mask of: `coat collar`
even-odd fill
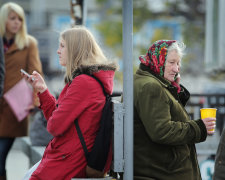
[[[138,69],[137,74],[138,74],[151,77],[155,79],[162,84],[162,86],[166,88],[174,97],[177,101],[178,100],[184,107],[189,99],[190,95],[189,91],[184,87],[185,86],[180,85],[181,87],[181,91],[178,95],[176,87],[173,86],[169,81],[165,79],[160,76],[157,75],[152,72],[151,71],[148,67],[142,64],[140,64],[140,68]]]
[[[6,52],[5,54],[8,54],[13,53],[13,52],[18,50],[18,48],[16,44],[15,45],[15,41],[9,48]]]
[[[79,75],[81,74],[85,74],[92,75],[102,70],[105,71],[116,71],[117,69],[117,64],[113,62],[109,62],[111,63],[100,64],[88,65],[82,65],[77,68],[74,72],[73,74],[73,78],[74,78]]]
[[[91,75],[92,75],[98,78],[102,83],[107,94],[112,94],[113,88],[113,81],[115,72],[117,69],[117,64],[113,62],[109,62],[111,63],[100,64],[90,65],[83,65],[77,68],[73,74],[73,79],[80,75],[84,74]],[[71,83],[73,82],[68,82]]]
[[[138,69],[137,74],[146,75],[144,76],[149,76],[155,79],[164,87],[169,90],[171,94],[177,99],[179,98],[178,95],[176,87],[174,87],[171,83],[171,82],[156,74],[152,71],[151,72],[150,68],[142,64],[140,64],[140,68]]]
[[[5,54],[9,54],[17,50],[18,50],[18,48],[15,42],[15,39],[13,38],[8,41],[7,40],[3,35],[3,39],[2,37],[4,45],[4,49],[6,46],[7,50],[5,52],[5,48],[4,50]]]
[[[150,68],[142,64],[141,63],[137,72],[137,74],[139,74],[152,77],[153,78],[160,82],[160,84],[161,84],[165,87],[167,88],[168,87],[171,85],[171,82],[154,73],[154,72],[150,70]]]

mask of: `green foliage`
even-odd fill
[[[205,13],[200,7],[204,6],[204,1],[200,0],[182,0],[170,1],[166,0],[158,2],[159,1],[151,1],[151,3],[164,3],[166,8],[162,11],[158,12],[152,11],[149,5],[150,0],[133,0],[133,29],[134,35],[141,30],[147,21],[152,20],[156,20],[160,19],[165,20],[180,17],[183,20],[180,23],[182,27],[182,38],[189,49],[193,48],[197,46],[202,48],[202,50],[204,49],[205,29],[204,23]],[[97,29],[99,30],[102,35],[105,45],[109,47],[115,54],[120,60],[122,56],[122,0],[96,0],[96,1],[102,10],[100,13],[102,18],[99,24],[96,25]],[[152,37],[146,37],[146,42],[149,42],[149,46],[155,41],[161,39],[173,39],[173,34],[172,29],[166,26],[154,30]],[[195,55],[193,55],[183,59],[184,68],[191,70],[190,65],[195,61],[199,61]],[[136,51],[140,52],[140,54],[145,54],[148,48],[140,44],[134,47]],[[181,7],[186,7],[189,11],[184,11],[186,10]],[[118,6],[118,3],[121,3],[121,6]],[[189,71],[183,70],[187,72]]]
[[[134,0],[133,3],[133,30],[134,32],[138,32],[140,30],[147,20],[154,19],[154,15],[152,13],[148,8],[148,1],[144,0],[140,1],[141,0]]]
[[[102,34],[104,43],[114,51],[117,56],[121,58],[122,56],[122,6],[116,7],[112,6],[105,11],[104,17],[101,21],[101,23],[96,25],[96,27],[100,32]],[[152,14],[147,7],[148,0],[144,0],[138,1],[140,0],[134,0],[133,5],[133,30],[134,32],[138,32],[140,30],[147,20],[151,19],[153,16]],[[107,0],[96,0],[99,5],[99,6],[104,7],[104,3],[107,3]],[[122,1],[120,0],[121,4],[122,5]]]
[[[100,4],[104,3],[108,0],[96,0],[97,3]]]
[[[191,60],[196,58],[196,55],[194,54],[188,54],[184,56],[181,63],[182,65],[182,69],[181,67],[182,71],[182,75],[184,73],[187,74],[185,73],[190,73],[192,71],[190,66]]]
[[[189,47],[193,46],[194,43],[198,43],[202,48],[204,48],[205,38],[204,25],[203,23],[193,24],[193,22],[188,22],[187,20],[187,22],[183,24],[183,36],[185,44]]]
[[[113,49],[114,49],[116,54],[121,57],[122,53],[121,51],[122,45],[122,22],[118,21],[105,21],[100,24],[96,25],[97,29],[99,30],[104,38],[104,41],[107,46],[112,48]]]
[[[123,81],[123,72],[121,71],[116,71],[115,74],[115,79],[117,79],[122,85]]]
[[[172,33],[173,33],[171,29],[167,27],[161,27],[163,28],[159,28],[155,29],[153,36],[154,37],[150,40],[153,42],[154,42],[160,39],[164,39],[167,40],[168,38],[168,40],[172,39],[173,35],[172,37]]]

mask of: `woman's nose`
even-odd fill
[[[21,22],[21,21],[19,17],[15,19],[17,20],[14,22],[19,23]]]
[[[174,71],[178,73],[180,70],[180,66],[176,64],[174,67]]]
[[[19,20],[17,18],[15,21],[16,24],[19,24]]]

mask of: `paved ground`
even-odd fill
[[[6,164],[7,174],[7,180],[22,180],[23,177],[29,168],[29,160],[26,155],[17,148],[16,144],[15,144],[9,153]]]

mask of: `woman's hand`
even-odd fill
[[[43,78],[38,72],[34,71],[33,72],[31,76],[31,83],[31,84],[35,90],[39,91],[37,92],[43,93],[47,88],[47,86]],[[33,77],[34,79],[33,81],[32,79]]]
[[[32,104],[28,106],[25,110],[31,113],[33,113],[33,112],[35,108],[36,107]]]
[[[27,80],[37,92],[43,93],[47,88],[47,86],[44,80],[40,74],[38,72],[34,71],[33,72],[29,77],[25,74],[22,73],[22,76],[26,78]]]
[[[202,120],[204,123],[206,127],[208,135],[212,135],[214,132],[214,130],[216,126],[216,118],[204,118],[206,119],[202,119]]]
[[[176,82],[179,86],[181,78],[180,76],[180,73],[178,73],[176,77],[175,83]]]

